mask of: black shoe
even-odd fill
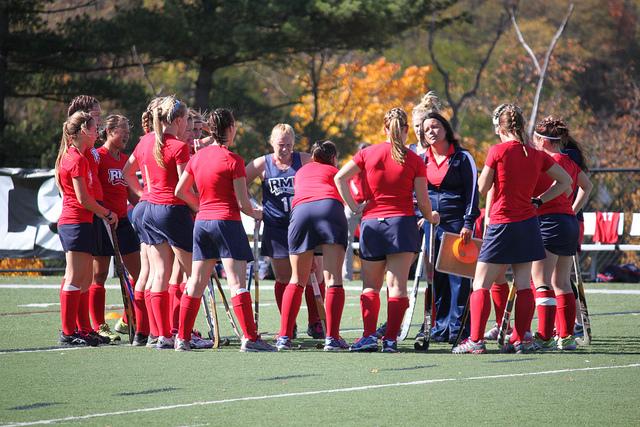
[[[322,323],[320,322],[315,322],[315,323],[308,325],[307,334],[314,339],[323,339],[325,338],[325,334],[323,330]]]
[[[107,336],[101,335],[94,331],[90,331],[88,335],[94,338],[98,343],[99,344],[109,344],[111,343],[111,339]]]
[[[382,339],[386,333],[386,329],[387,325],[386,323],[387,322],[383,323],[376,329],[376,335],[378,339]]]
[[[86,345],[94,347],[98,346],[101,342],[102,341],[91,334],[91,333],[87,334],[79,332],[75,333],[84,340],[86,341]]]
[[[59,340],[59,345],[70,346],[89,346],[88,342],[82,336],[77,333],[70,335],[65,335],[62,331]]]
[[[148,341],[148,336],[142,333],[137,332],[134,337],[133,341],[131,345],[134,346],[146,346],[146,345]]]
[[[293,334],[292,335],[291,339],[293,340],[297,339],[297,324],[298,323],[294,324]]]

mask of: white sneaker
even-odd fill
[[[196,349],[208,349],[213,348],[213,341],[211,340],[201,338],[199,335],[192,333],[190,343],[190,347]]]
[[[190,351],[191,349],[190,343],[188,341],[180,339],[181,338],[176,338],[175,351],[180,352]]]
[[[174,349],[175,343],[173,338],[169,338],[162,336],[160,336],[156,345],[155,348],[159,350],[172,349]]]
[[[273,346],[260,338],[259,337],[256,341],[252,341],[247,339],[243,339],[240,350],[242,352],[274,352],[278,350]]]

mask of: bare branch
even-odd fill
[[[552,53],[570,18],[574,9],[574,3],[570,3],[568,10],[561,24],[553,37],[545,55],[543,64],[538,81],[530,118],[528,128],[528,135],[532,136],[538,111],[539,102],[546,74]]]
[[[536,69],[537,74],[541,74],[541,68],[539,62],[530,46],[526,43],[518,25],[515,16],[515,8],[508,9],[509,14],[513,25],[515,29],[518,39],[531,58],[533,62]]]
[[[161,92],[156,92],[155,88],[152,82],[148,76],[146,72],[146,70],[137,52],[136,46],[132,45],[131,49],[134,60],[138,63],[143,75],[143,76],[151,88],[152,92],[153,93],[157,96]]]
[[[441,75],[443,79],[444,83],[444,88],[445,96],[449,104],[452,105],[454,104],[450,91],[450,81],[449,74],[439,62],[435,56],[435,52],[433,47],[435,30],[436,30],[435,25],[436,17],[434,12],[431,24],[429,28],[428,35],[428,50],[432,61],[438,71]]]
[[[88,7],[96,4],[98,0],[90,0],[85,3],[73,6],[57,9],[46,9],[36,10],[20,11],[17,13],[25,13],[46,14],[53,14],[66,12],[73,11],[79,9]]]

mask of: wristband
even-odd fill
[[[543,200],[539,197],[532,197],[531,199],[531,203],[537,208],[538,208],[543,204]]]

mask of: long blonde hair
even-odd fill
[[[148,105],[146,110],[142,113],[141,120],[141,125],[143,130],[145,134],[149,133],[153,131],[153,111],[162,100],[162,97],[157,97],[152,99]]]
[[[187,106],[172,95],[162,99],[152,111],[153,115],[153,126],[155,133],[155,142],[153,152],[156,163],[163,168],[165,167],[162,152],[164,145],[164,136],[162,130],[162,124],[170,125],[176,118],[185,116],[188,110]]]
[[[55,164],[55,180],[60,192],[62,192],[62,188],[59,175],[59,170],[62,159],[67,153],[69,147],[78,137],[81,130],[86,129],[93,120],[91,114],[81,111],[77,111],[70,116],[64,123],[62,127],[62,135],[58,153]]]
[[[389,132],[391,143],[391,150],[392,158],[398,163],[402,165],[404,162],[406,155],[407,149],[404,145],[403,135],[402,131],[408,127],[408,121],[406,112],[400,108],[393,108],[387,112],[384,117],[384,126]]]

